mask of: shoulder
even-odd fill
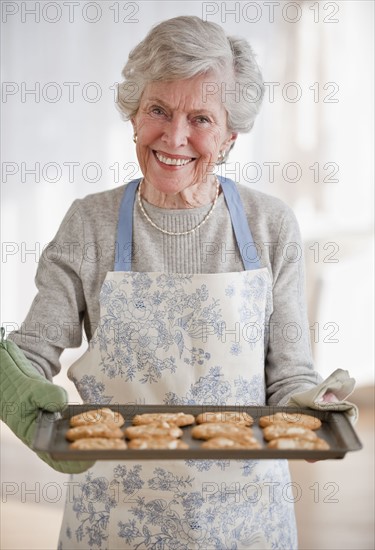
[[[90,194],[81,199],[78,199],[72,204],[81,214],[84,219],[97,219],[113,221],[117,221],[117,217],[121,202],[125,187],[125,185],[101,192]]]
[[[269,267],[274,283],[284,269],[289,270],[295,268],[299,270],[301,264],[293,259],[295,254],[300,258],[303,248],[299,225],[293,210],[284,202],[276,197],[252,189],[240,184],[236,184],[254,240],[259,249],[262,260],[262,265]]]
[[[255,214],[261,214],[265,216],[275,216],[278,218],[282,218],[286,216],[294,216],[292,209],[284,202],[280,199],[276,197],[250,188],[242,184],[236,183],[237,187],[241,197],[245,210],[251,211]]]
[[[278,198],[250,188],[242,184],[236,184],[238,189],[247,218],[251,227],[268,236],[274,238],[278,237],[283,233],[295,232],[299,233],[298,223],[295,215],[292,209],[284,202]]]
[[[60,228],[55,240],[63,238],[74,241],[96,242],[110,240],[114,240],[118,222],[118,215],[125,185],[113,189],[88,195],[83,198],[76,199],[71,205],[64,217],[61,223]]]

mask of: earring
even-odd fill
[[[137,133],[135,132],[133,136],[133,141],[136,145],[137,141]]]
[[[217,163],[222,163],[224,160],[225,156],[225,152],[221,151],[220,152],[218,156]]]

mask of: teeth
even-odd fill
[[[181,166],[185,165],[190,162],[191,162],[192,159],[180,159],[164,157],[164,156],[157,152],[155,153],[159,161],[163,162],[165,164],[170,165]]]

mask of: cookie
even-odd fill
[[[133,439],[128,443],[128,447],[131,449],[189,449],[188,445],[184,442],[178,439],[172,438],[159,437],[155,438],[156,437],[147,439],[143,438],[137,438]]]
[[[322,423],[319,418],[307,414],[295,413],[285,411],[283,412],[278,412],[272,415],[264,416],[260,417],[259,422],[259,426],[263,428],[270,425],[277,423],[285,423],[299,425],[312,430],[316,430],[320,428]]]
[[[83,426],[88,424],[99,423],[110,424],[119,427],[123,425],[125,421],[123,417],[119,412],[115,412],[108,408],[103,408],[99,409],[94,409],[83,412],[70,418],[70,425],[73,427],[79,426]]]
[[[192,437],[196,439],[210,439],[214,437],[229,437],[232,439],[238,439],[238,437],[252,437],[253,433],[251,429],[243,426],[239,426],[232,423],[215,423],[209,423],[199,424],[198,426],[194,426],[191,431]]]
[[[89,438],[97,438],[120,439],[124,437],[123,432],[118,428],[109,426],[103,423],[97,423],[93,424],[88,424],[83,426],[79,426],[71,428],[66,432],[66,438],[70,441],[74,441],[78,439]]]
[[[324,440],[320,438],[316,438],[314,441],[309,441],[305,439],[293,438],[278,438],[274,439],[267,444],[267,447],[271,449],[288,450],[327,450],[330,448],[328,443]]]
[[[313,441],[317,439],[317,436],[315,432],[306,428],[302,426],[291,424],[278,423],[270,425],[263,429],[263,437],[268,441],[279,438],[296,438]]]
[[[231,439],[227,437],[214,437],[202,443],[201,447],[208,449],[257,449],[262,448],[258,441],[254,438],[248,441],[244,440],[237,440]]]
[[[113,438],[115,439],[102,438],[98,438],[94,437],[90,438],[79,439],[70,444],[70,448],[74,449],[83,450],[96,450],[119,449],[126,449],[127,447],[126,442],[122,439]]]
[[[194,424],[194,416],[190,414],[186,414],[182,412],[177,412],[175,413],[146,413],[134,416],[132,423],[134,425],[146,425],[151,424],[157,422],[161,422],[165,421],[171,424],[178,426],[185,426],[189,425]]]
[[[125,436],[129,439],[141,438],[146,439],[158,437],[171,438],[177,438],[181,437],[183,433],[181,429],[174,425],[169,425],[166,421],[161,423],[147,424],[148,425],[131,426],[125,429]]]
[[[250,415],[245,412],[237,411],[218,411],[212,412],[213,411],[199,414],[196,418],[197,424],[208,423],[233,423],[237,425],[250,426],[254,423],[254,419]]]

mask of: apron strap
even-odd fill
[[[258,269],[261,267],[257,249],[253,239],[240,196],[238,189],[234,181],[224,177],[218,176],[224,195],[231,218],[232,225],[241,257],[245,268],[245,270],[251,270]]]
[[[233,228],[239,250],[245,269],[250,270],[258,269],[261,267],[257,251],[245,213],[238,190],[234,181],[224,177],[218,176],[230,215]],[[117,232],[117,240],[118,248],[115,261],[114,271],[131,271],[132,246],[133,228],[133,212],[137,189],[141,179],[136,179],[127,184],[124,191],[119,212],[119,218]],[[249,257],[249,252],[254,248],[254,258]]]
[[[121,272],[131,271],[132,248],[133,226],[133,212],[136,192],[141,179],[136,179],[128,183],[125,187],[120,207],[117,231],[117,244],[118,248],[116,252],[114,271],[123,271]]]

